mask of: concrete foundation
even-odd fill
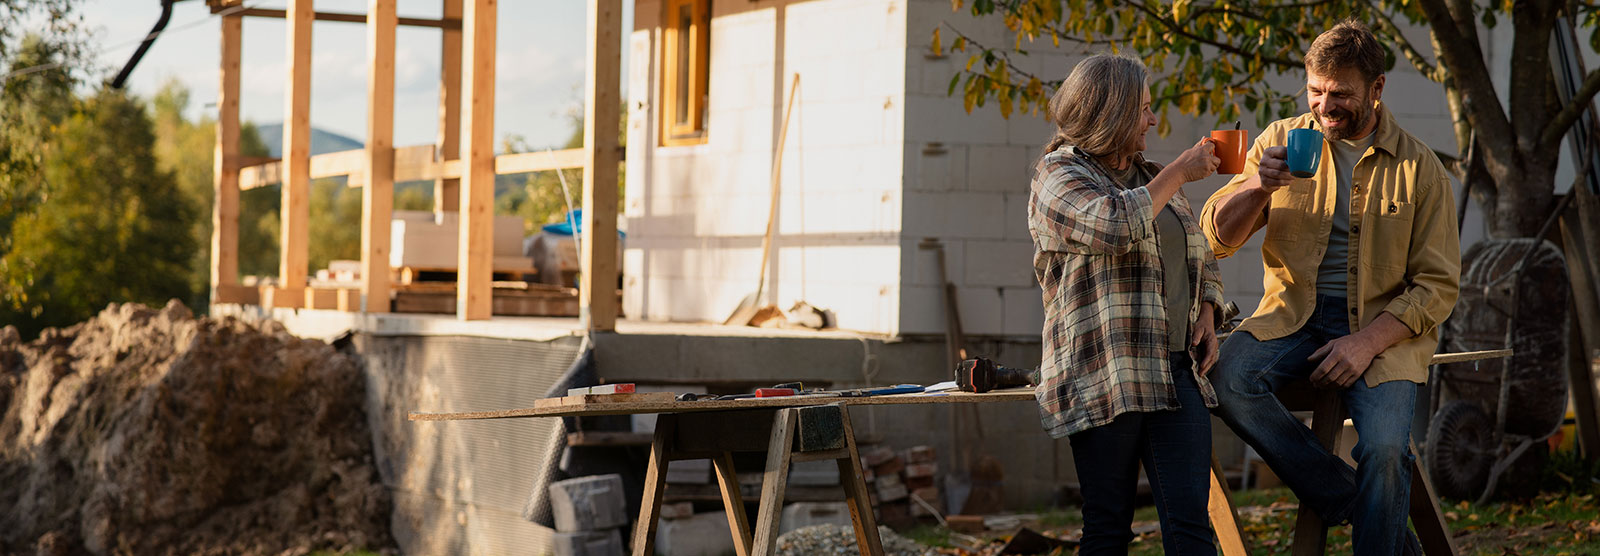
[[[394,531],[405,553],[495,554],[527,551],[529,547],[551,547],[553,531],[521,518],[555,424],[552,418],[454,422],[409,422],[407,412],[443,412],[530,407],[551,387],[575,357],[581,341],[572,319],[497,318],[483,323],[460,322],[449,317],[417,315],[368,315],[306,310],[246,311],[225,305],[213,312],[251,318],[273,317],[299,336],[332,340],[347,334],[366,362],[369,415],[379,467],[395,498]],[[605,382],[633,382],[666,390],[700,388],[711,393],[731,393],[798,379],[810,387],[846,388],[903,383],[930,384],[949,379],[944,341],[936,337],[887,337],[838,331],[814,332],[623,321],[618,331],[593,337],[598,374]],[[1004,464],[1003,497],[1006,508],[1030,509],[1056,502],[1062,487],[1077,483],[1069,444],[1043,434],[1034,403],[1011,402],[955,406],[939,404],[859,407],[850,411],[862,453],[878,445],[898,451],[921,445],[933,446],[940,475],[963,474],[978,457],[992,454]],[[999,338],[972,339],[972,351],[1014,366],[1032,365],[1038,360],[1040,344]],[[1216,454],[1225,466],[1239,464],[1243,445],[1219,423],[1214,428]],[[633,500],[628,514],[631,521],[638,507]]]

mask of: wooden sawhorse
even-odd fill
[[[640,515],[635,525],[632,546],[634,556],[652,555],[668,463],[673,460],[708,459],[712,461],[738,556],[774,556],[790,462],[836,460],[861,556],[883,556],[883,550],[865,483],[848,413],[841,404],[800,407],[661,414],[658,418],[645,478]],[[733,466],[732,452],[766,451],[767,459],[753,540],[747,521],[738,479]]]

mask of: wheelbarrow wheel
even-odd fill
[[[1494,458],[1495,449],[1492,431],[1493,423],[1485,412],[1475,404],[1464,400],[1455,400],[1445,404],[1432,419],[1427,435],[1428,455],[1428,472],[1436,491],[1443,497],[1470,500],[1475,499],[1484,489]]]

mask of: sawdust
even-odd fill
[[[318,550],[394,550],[389,528],[390,500],[372,462],[371,437],[363,407],[365,383],[357,360],[322,342],[295,338],[273,320],[258,326],[230,318],[196,318],[176,300],[160,311],[134,304],[110,306],[93,319],[65,329],[46,330],[39,339],[24,344],[13,327],[0,330],[0,554],[298,554]]]

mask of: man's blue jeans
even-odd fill
[[[1210,482],[1211,422],[1192,370],[1193,363],[1185,351],[1171,353],[1172,372],[1180,408],[1172,411],[1130,412],[1120,414],[1111,422],[1069,436],[1082,493],[1084,526],[1079,555],[1127,554],[1134,536],[1131,530],[1139,466],[1142,460],[1158,510],[1166,555],[1216,555],[1207,509]]]
[[[1319,363],[1306,358],[1329,341],[1350,334],[1346,299],[1318,294],[1314,314],[1298,332],[1274,340],[1260,341],[1248,333],[1233,333],[1220,348],[1220,359],[1210,376],[1220,401],[1215,413],[1260,455],[1304,503],[1330,524],[1352,523],[1355,555],[1400,555],[1408,537],[1407,522],[1413,456],[1409,449],[1409,436],[1418,384],[1407,381],[1389,381],[1370,388],[1364,378],[1340,392],[1360,437],[1352,453],[1358,465],[1354,469],[1324,448],[1309,429],[1290,413],[1273,393],[1289,382],[1308,378]]]

